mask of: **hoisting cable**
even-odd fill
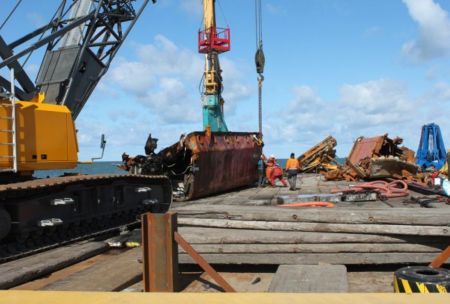
[[[18,0],[16,4],[11,11],[4,21],[0,26],[0,32],[2,29],[6,24],[10,18],[14,13],[20,4],[21,4],[22,0]]]
[[[256,41],[256,49],[255,59],[256,69],[258,76],[257,78],[258,82],[258,117],[259,135],[262,139],[262,89],[264,78],[263,74],[264,72],[265,58],[263,50],[262,13],[261,0],[255,0],[255,11]]]

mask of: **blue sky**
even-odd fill
[[[447,114],[450,109],[450,2],[440,0],[262,0],[264,45],[266,64],[264,90],[263,121],[265,140],[265,153],[284,158],[291,152],[301,153],[328,135],[338,138],[338,156],[346,156],[357,137],[385,134],[403,137],[407,146],[416,150],[422,124],[436,122],[441,126],[445,140],[450,146],[450,120]],[[76,121],[79,132],[80,160],[97,155],[100,134],[105,132],[108,142],[105,154],[106,160],[118,160],[123,152],[142,154],[145,141],[149,133],[160,139],[159,146],[163,147],[176,141],[181,133],[201,130],[201,105],[198,86],[203,70],[203,56],[197,53],[196,34],[202,19],[200,0],[159,0],[156,5],[149,5],[118,54],[110,69]],[[230,25],[232,33],[232,50],[221,57],[224,78],[225,118],[231,131],[257,131],[257,89],[254,63],[255,41],[254,0],[218,0],[220,7],[217,11],[219,25]],[[16,16],[1,32],[8,42],[40,25],[50,18],[59,2],[51,0],[38,1],[24,0]],[[38,51],[26,67],[31,75],[36,73],[42,54]],[[3,0],[0,15],[1,22],[15,1]]]

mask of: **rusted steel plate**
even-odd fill
[[[418,173],[419,167],[413,163],[410,163],[392,158],[385,159],[382,158],[378,159],[371,160],[370,167],[370,178],[378,178],[395,177],[399,178],[403,175],[405,170],[410,173],[408,174],[415,175]]]
[[[177,290],[178,270],[178,247],[174,239],[174,233],[177,229],[177,214],[169,212],[165,214],[159,214],[147,213],[142,215],[142,228],[143,268],[144,290],[147,292],[173,292]]]
[[[353,164],[357,164],[363,159],[368,157],[370,158],[378,154],[382,147],[387,135],[382,135],[384,136],[379,136],[368,138],[361,137],[356,140],[354,145],[348,157],[348,161],[349,161]]]
[[[187,199],[198,198],[253,184],[258,180],[258,163],[260,159],[262,151],[262,146],[255,139],[259,133],[237,132],[208,132],[194,132],[187,135],[179,142],[161,151],[164,161],[167,163],[173,162],[173,171],[178,172],[183,172],[184,176],[184,186]]]

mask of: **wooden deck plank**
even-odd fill
[[[35,255],[27,257],[14,261],[6,263],[0,265],[0,288],[4,289],[13,287],[43,276],[96,255],[107,250],[109,246],[104,242],[92,242],[84,241],[55,249]]]
[[[433,225],[437,226],[441,225],[446,226],[450,225],[450,209],[432,209],[422,208],[419,213],[416,208],[367,209],[355,207],[350,209],[340,208],[306,208],[288,209],[270,206],[266,207],[242,206],[212,205],[203,206],[205,205],[175,206],[172,210],[178,212],[180,218],[189,217],[219,219],[242,220],[271,221],[296,222],[311,222],[361,224],[391,224],[414,225]]]
[[[142,248],[135,248],[119,255],[112,260],[103,261],[91,267],[73,274],[61,280],[55,282],[44,287],[44,290],[54,290],[87,291],[119,291],[142,280],[142,274],[143,266],[138,261],[142,254]]]
[[[415,244],[429,246],[433,246],[436,248],[445,248],[446,244],[450,244],[450,237],[446,238],[441,236],[432,237],[428,236],[383,235],[375,234],[345,233],[300,232],[288,231],[278,232],[280,231],[242,229],[212,228],[208,227],[179,227],[178,232],[190,243],[194,245],[199,244],[303,244],[328,244],[351,243],[384,244],[384,243],[407,244]],[[141,242],[141,233],[139,228],[130,233],[122,235],[112,241],[124,243],[125,242]]]
[[[338,253],[294,253],[254,254],[201,254],[210,264],[234,264],[238,265],[242,264],[257,265],[280,265],[284,264],[295,265],[313,265],[321,263],[351,265],[371,265],[394,264],[420,264],[429,263],[436,255],[436,253]],[[192,258],[185,254],[179,254],[179,262],[182,264],[193,264]]]
[[[280,265],[277,270],[272,280],[268,290],[270,292],[289,292],[293,293],[308,292],[348,292],[347,271],[346,267],[343,265]]]
[[[325,232],[348,233],[386,234],[393,235],[393,234],[431,236],[450,236],[450,227],[444,226],[395,225],[369,224],[347,224],[325,223],[297,222],[260,221],[248,221],[221,219],[195,218],[186,218],[180,217],[178,220],[179,225],[190,226],[212,227],[219,228],[246,229],[264,230],[285,231]]]
[[[199,227],[179,227],[178,231],[182,236],[192,244],[301,244],[305,243],[312,244],[343,243],[405,243],[422,244],[435,243],[450,244],[450,238],[446,238],[441,236],[432,237],[426,236],[385,235],[350,233],[329,233],[317,232],[277,231],[221,228]],[[141,240],[138,233],[138,239]]]
[[[111,254],[111,251],[107,251],[107,252],[97,255],[57,271],[43,277],[12,288],[12,289],[23,290],[39,290],[52,283],[62,279],[77,272],[90,267],[96,263],[105,260],[114,258],[114,254]]]

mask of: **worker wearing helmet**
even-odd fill
[[[295,158],[295,154],[291,153],[289,158],[286,163],[286,167],[285,168],[287,173],[289,185],[290,185],[290,190],[292,191],[296,190],[296,187],[297,175],[300,168],[299,161]]]
[[[273,185],[273,171],[275,163],[275,158],[272,154],[268,159],[265,159],[265,170],[266,180],[270,183],[268,184]]]
[[[276,185],[275,183],[278,178],[282,184],[283,184],[286,188],[287,184],[283,177],[283,173],[281,168],[277,163],[274,155],[271,155],[268,160],[266,164],[267,165],[266,172],[266,177],[272,187]]]

